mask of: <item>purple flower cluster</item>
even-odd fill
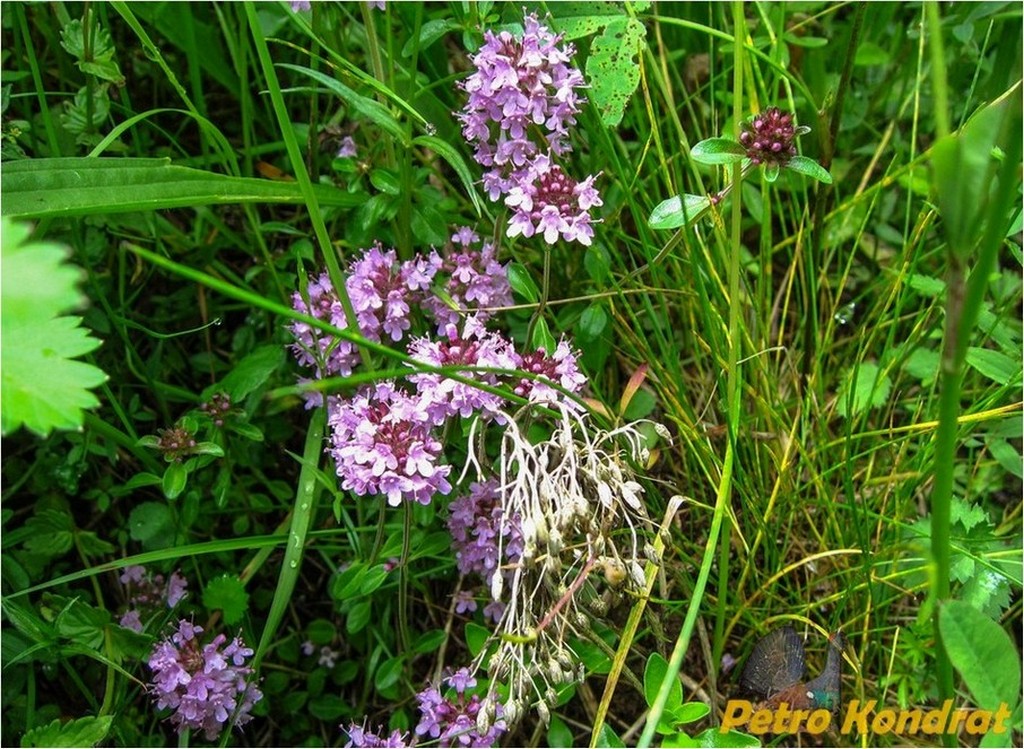
[[[435,319],[439,332],[444,333],[448,325],[457,324],[468,312],[474,312],[481,323],[493,315],[487,308],[512,305],[513,301],[506,268],[497,261],[494,244],[485,240],[477,249],[480,238],[470,227],[460,227],[451,238],[451,243],[438,267],[438,275],[448,278],[443,286],[448,302],[433,294],[427,296],[423,304]]]
[[[154,673],[151,691],[158,709],[172,708],[171,720],[180,734],[184,729],[203,730],[207,739],[215,741],[230,718],[238,726],[251,720],[250,710],[262,697],[260,690],[248,682],[253,670],[243,664],[254,653],[237,636],[222,649],[227,639],[222,633],[205,646],[200,646],[199,637],[204,629],[181,619],[176,632],[157,645],[147,662]]]
[[[504,369],[516,369],[516,355],[509,341],[497,333],[487,331],[477,317],[469,317],[460,335],[453,323],[446,328],[447,341],[422,338],[413,340],[409,348],[409,354],[415,360],[432,366],[473,367],[490,367]],[[438,373],[417,373],[408,377],[423,397],[426,409],[434,424],[440,426],[450,417],[468,417],[477,412],[491,416],[498,413],[504,401],[501,397],[468,384],[450,379]],[[499,374],[484,372],[459,372],[475,380],[495,387],[499,381]]]
[[[585,99],[577,92],[586,85],[581,72],[570,63],[575,49],[540,23],[535,13],[524,18],[524,33],[520,39],[507,32],[485,32],[485,43],[471,59],[476,69],[460,86],[467,93],[467,103],[459,116],[465,138],[475,146],[475,160],[487,169],[483,177],[484,187],[492,201],[502,197],[514,215],[507,232],[509,236],[541,234],[549,245],[561,237],[589,246],[593,234],[589,209],[603,204],[593,185],[596,174],[579,183],[552,164],[552,156],[564,157],[572,150],[567,136]]]
[[[590,208],[602,205],[602,200],[594,186],[595,174],[578,183],[545,155],[535,158],[520,183],[511,189],[504,203],[515,211],[508,228],[508,236],[513,237],[520,234],[528,238],[539,232],[548,244],[554,244],[560,235],[568,241],[577,241],[586,246],[591,244],[593,236],[592,220],[589,212]]]
[[[492,313],[476,308],[511,304],[512,300],[506,267],[497,262],[493,245],[485,242],[479,250],[471,247],[479,238],[470,228],[461,228],[454,234],[451,249],[443,256],[434,251],[399,264],[395,250],[384,250],[379,244],[366,250],[349,266],[346,288],[357,318],[360,334],[378,343],[386,337],[392,342],[400,342],[410,328],[412,309],[423,308],[436,319],[440,331],[459,320],[461,315],[473,312],[483,321]],[[317,378],[349,375],[360,361],[356,344],[322,333],[305,322],[292,322],[290,330],[296,341],[291,348],[300,364],[314,369]],[[348,328],[343,306],[327,274],[323,273],[309,281],[304,294],[296,291],[292,298],[293,308],[342,329]],[[441,286],[446,297],[454,302],[454,309],[429,290],[439,274],[447,280]],[[317,392],[307,395],[307,407],[319,406],[323,401]]]
[[[385,738],[376,733],[366,730],[365,726],[352,723],[345,730],[349,737],[349,741],[344,746],[349,747],[365,747],[370,748],[393,747],[397,748],[410,746],[405,742],[405,736],[397,729]]]
[[[386,335],[393,342],[400,341],[411,325],[410,309],[419,303],[441,262],[440,257],[420,258],[399,264],[394,250],[384,250],[379,244],[365,251],[350,267],[345,289],[353,306],[359,326],[359,331],[365,338],[378,342]],[[336,375],[348,376],[359,361],[357,346],[351,342],[323,334],[304,322],[293,322],[290,329],[297,342],[292,348],[300,364],[314,368],[318,378]],[[305,296],[297,291],[292,298],[294,309],[329,323],[338,328],[347,329],[347,322],[342,304],[327,274],[323,273],[309,282]]]
[[[476,573],[489,584],[493,575],[502,573],[498,566],[517,562],[522,557],[523,541],[518,514],[506,520],[498,491],[498,483],[494,478],[483,482],[475,482],[470,485],[468,494],[455,499],[449,507],[448,528],[452,536],[458,569],[464,575]],[[499,621],[504,610],[504,603],[491,600],[484,609],[484,615],[494,621]]]
[[[187,592],[187,580],[176,571],[165,581],[164,575],[150,575],[142,565],[133,565],[124,568],[119,578],[120,582],[125,586],[128,609],[121,617],[119,621],[120,626],[140,632],[144,629],[141,619],[142,615],[152,613],[163,606],[173,608],[183,599]]]
[[[587,380],[578,367],[578,357],[566,341],[561,340],[551,356],[541,349],[520,357],[517,362],[518,369],[537,375],[557,383],[570,392],[576,394],[580,392]],[[563,400],[563,395],[541,380],[523,379],[512,388],[515,393],[535,403],[551,403]],[[572,407],[576,404],[570,400],[567,405]]]
[[[794,138],[809,131],[807,127],[795,127],[793,114],[770,107],[741,124],[739,141],[746,149],[748,157],[753,165],[760,165],[781,167],[786,165],[797,152]]]
[[[446,495],[452,488],[447,479],[452,466],[436,464],[443,447],[432,430],[432,421],[427,410],[428,400],[420,395],[411,395],[395,387],[394,381],[386,381],[361,389],[349,400],[331,397],[328,404],[328,423],[332,429],[330,453],[333,457],[344,489],[353,490],[357,495],[386,494],[390,505],[398,506],[404,498],[428,505],[435,491]]]
[[[500,704],[495,704],[496,713],[486,732],[481,733],[478,726],[478,716],[482,704],[479,695],[466,696],[466,691],[476,686],[477,682],[465,667],[449,675],[446,680],[455,693],[454,699],[444,696],[437,688],[428,687],[416,696],[422,718],[414,731],[419,736],[429,735],[433,739],[438,740],[441,747],[459,746],[490,747],[506,729]]]

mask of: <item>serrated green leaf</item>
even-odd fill
[[[25,548],[30,552],[48,557],[60,556],[70,550],[73,544],[74,523],[69,513],[55,509],[45,509],[38,512],[26,522],[24,529],[29,535],[24,544]]]
[[[691,149],[690,156],[697,162],[710,165],[723,165],[736,163],[746,157],[746,149],[736,141],[728,138],[710,138],[698,142]]]
[[[833,180],[831,174],[822,166],[812,159],[802,156],[794,156],[786,163],[785,167],[790,170],[817,180],[826,184],[832,184]]]
[[[938,375],[941,357],[938,351],[921,348],[916,348],[903,364],[903,370],[920,381],[923,385],[927,386],[934,382]]]
[[[874,363],[867,362],[849,371],[840,387],[837,400],[837,411],[842,417],[856,416],[868,409],[880,407],[886,403],[891,389],[891,381],[887,375],[882,375],[879,366]]]
[[[1014,359],[995,350],[976,347],[968,347],[966,354],[966,363],[980,373],[997,384],[1004,385],[1020,383],[1022,370],[1020,358]]]
[[[0,311],[0,359],[4,360],[0,380],[0,408],[3,434],[7,434],[23,426],[44,437],[53,429],[79,429],[84,421],[83,410],[98,406],[100,401],[88,390],[103,383],[107,377],[97,366],[72,360],[93,350],[102,343],[80,327],[81,318],[60,316],[67,308],[80,305],[81,297],[75,287],[81,273],[75,269],[61,264],[66,252],[56,244],[29,241],[29,228],[4,219],[0,223],[0,242],[3,265]],[[39,278],[46,278],[48,283],[40,284]]]
[[[959,601],[945,601],[939,611],[939,629],[944,647],[953,665],[961,675],[979,707],[986,710],[996,710],[1002,702],[1015,707],[1020,700],[1021,686],[1020,655],[1006,631],[993,620],[970,605]]]
[[[646,29],[640,21],[634,18],[618,18],[608,24],[600,36],[592,42],[586,65],[587,80],[590,86],[589,97],[599,112],[603,123],[609,127],[616,127],[621,121],[625,107],[636,89],[640,79],[640,69],[636,59],[642,54],[646,41]]]
[[[212,610],[221,610],[226,624],[235,625],[241,622],[247,609],[249,597],[242,582],[237,576],[226,574],[209,581],[203,592],[202,598],[204,606]]]
[[[92,747],[104,740],[110,729],[114,715],[99,717],[87,716],[62,723],[60,719],[56,719],[46,725],[35,728],[25,733],[21,740],[21,747]]]
[[[656,206],[648,220],[650,228],[658,230],[677,229],[688,223],[692,223],[702,217],[710,206],[710,199],[706,196],[683,194],[666,200]]]

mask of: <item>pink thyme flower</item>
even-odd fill
[[[597,175],[592,175],[578,183],[558,166],[551,163],[549,156],[543,155],[535,159],[527,175],[511,189],[505,199],[505,205],[514,210],[507,232],[510,238],[521,234],[527,238],[540,233],[548,244],[554,244],[560,236],[567,241],[577,241],[586,246],[590,246],[593,235],[592,221],[589,210],[604,203],[593,185]]]
[[[223,648],[228,639],[221,633],[205,646],[200,646],[199,637],[204,629],[181,619],[176,632],[156,646],[147,663],[153,672],[151,692],[158,709],[172,708],[170,719],[180,733],[186,729],[203,730],[207,740],[214,741],[231,718],[239,726],[249,721],[251,707],[262,698],[262,693],[250,680],[252,669],[243,664],[254,652],[237,636]]]
[[[428,504],[435,493],[446,494],[452,489],[447,479],[451,465],[439,465],[443,446],[432,432],[432,423],[426,408],[427,402],[421,395],[414,396],[396,388],[393,382],[387,381],[363,388],[350,400],[330,398],[328,404],[328,422],[332,430],[330,453],[334,459],[343,488],[360,495],[385,494],[390,505],[397,506],[404,500]]]
[[[484,178],[485,188],[493,201],[510,190],[521,178],[520,174],[543,148],[561,156],[571,151],[567,136],[585,99],[577,93],[585,84],[582,73],[569,63],[576,50],[571,43],[560,46],[560,40],[532,14],[524,18],[524,34],[519,39],[508,32],[485,32],[484,45],[471,58],[476,70],[460,86],[468,95],[467,103],[458,117],[463,125],[463,134],[476,148],[475,157],[479,164],[490,168]]]
[[[752,117],[742,124],[739,141],[746,149],[748,157],[753,165],[760,165],[781,167],[786,165],[797,152],[795,142],[796,137],[811,131],[806,127],[795,127],[792,113],[784,112],[775,107],[769,107],[759,114]]]

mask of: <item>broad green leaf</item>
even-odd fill
[[[584,259],[584,266],[591,280],[598,284],[603,284],[608,276],[610,268],[610,260],[608,250],[604,247],[600,245],[592,245],[585,250]]]
[[[668,671],[668,663],[660,653],[652,652],[648,658],[644,673],[644,693],[648,706],[653,706]],[[672,713],[682,704],[682,684],[676,678],[671,687],[668,698],[665,704],[665,712]]]
[[[656,206],[648,220],[650,228],[658,230],[676,229],[701,218],[709,208],[711,203],[707,196],[685,194],[664,201]]]
[[[127,158],[74,158],[33,159],[6,163],[0,175],[0,189],[4,196],[0,209],[5,216],[43,217],[67,217],[218,204],[253,203],[304,203],[298,183],[229,176],[171,164],[169,159]],[[313,190],[322,206],[353,207],[363,202],[365,198],[327,185],[314,185]]]
[[[704,747],[738,748],[757,747],[762,746],[761,740],[757,737],[737,731],[731,730],[725,733],[721,733],[718,727],[710,727],[693,737],[695,741],[695,746]]]
[[[397,656],[388,659],[381,664],[376,673],[374,683],[377,690],[383,692],[398,682],[402,674],[403,664],[403,657]]]
[[[58,718],[46,725],[35,728],[25,733],[21,740],[21,747],[93,747],[105,739],[110,729],[114,716],[109,715],[101,717],[88,716],[63,722]]]
[[[1024,467],[1022,467],[1022,457],[1020,451],[1014,447],[1008,442],[1002,439],[993,439],[987,442],[987,446],[991,454],[1002,467],[1010,473],[1020,478],[1024,478]]]
[[[856,416],[868,409],[880,407],[886,403],[891,389],[891,381],[887,375],[883,376],[877,364],[867,362],[849,370],[840,387],[837,399],[837,411],[842,417]]]
[[[490,634],[488,630],[481,626],[472,622],[466,624],[465,631],[466,643],[471,655],[475,658],[483,649]]]
[[[442,629],[433,629],[422,633],[412,645],[412,652],[415,654],[421,654],[435,652],[448,637],[447,633]]]
[[[607,723],[604,723],[598,735],[596,746],[601,747],[608,747],[614,749],[625,747],[625,745],[621,739]]]
[[[511,262],[507,268],[507,272],[510,285],[513,291],[529,303],[537,303],[539,300],[540,293],[529,271],[522,265],[516,262]]]
[[[173,520],[172,515],[166,504],[154,502],[144,502],[133,509],[129,516],[129,532],[132,538],[145,544],[162,538],[167,542],[162,545],[167,547],[173,540]]]
[[[543,350],[549,354],[553,353],[557,346],[557,342],[551,332],[546,320],[542,317],[536,321],[530,344],[534,350]]]
[[[1004,385],[1020,383],[1022,368],[1020,359],[1014,359],[995,350],[969,346],[966,353],[966,363],[977,371],[997,384]]]
[[[833,180],[831,174],[823,167],[815,161],[807,157],[801,156],[793,156],[785,166],[785,168],[812,178],[827,184],[832,184]]]
[[[349,634],[355,634],[363,630],[370,621],[372,614],[371,604],[369,600],[362,600],[353,605],[349,612],[346,622],[346,629]]]
[[[404,127],[391,113],[388,109],[376,100],[362,95],[345,85],[335,78],[328,74],[302,66],[285,63],[279,63],[278,67],[294,71],[307,76],[323,84],[326,88],[340,97],[354,110],[371,121],[383,130],[391,135],[404,146],[408,146],[409,139]]]
[[[224,622],[231,627],[241,622],[247,609],[249,596],[245,590],[244,585],[237,576],[226,574],[209,581],[204,589],[202,598],[204,606],[211,610],[219,609],[223,612]]]
[[[584,339],[590,340],[598,338],[604,331],[608,323],[608,317],[603,304],[597,301],[590,303],[581,316],[578,324],[577,331],[579,336]]]
[[[746,157],[746,149],[736,141],[728,138],[710,138],[698,142],[692,148],[690,154],[693,159],[700,163],[711,165],[733,164]]]
[[[218,391],[226,392],[230,396],[233,403],[239,403],[263,385],[284,363],[286,358],[284,347],[277,345],[266,345],[258,348],[247,355],[217,384],[204,391],[204,397],[208,398]]]
[[[953,665],[962,676],[978,707],[987,710],[996,710],[1002,702],[1013,709],[1021,699],[1021,657],[1009,636],[1001,626],[987,616],[966,603],[952,600],[943,603],[939,615],[939,629],[944,647]]]
[[[552,715],[550,723],[547,730],[547,746],[552,748],[569,747],[573,747],[573,735],[571,730],[563,720],[556,715]]]
[[[878,45],[872,42],[862,42],[857,47],[854,64],[858,66],[868,66],[883,65],[888,63],[890,59],[889,53]]]
[[[702,702],[688,702],[682,704],[670,713],[677,725],[694,722],[702,719],[707,716],[710,712],[709,706]]]
[[[351,709],[349,703],[333,694],[320,694],[309,700],[308,707],[310,714],[322,721],[335,722],[344,714]]]
[[[320,618],[322,619],[316,619],[309,623],[306,628],[306,636],[312,643],[319,646],[330,645],[334,640],[337,634],[335,624],[329,620]]]
[[[1,397],[4,435],[24,424],[36,434],[47,435],[52,428],[76,429],[82,426],[82,409],[96,407],[100,402],[87,390],[103,383],[107,377],[99,368],[71,359],[94,350],[101,342],[79,326],[80,318],[59,316],[68,309],[80,306],[84,298],[75,287],[83,275],[76,267],[62,263],[68,251],[56,244],[29,240],[29,226],[4,219],[0,222],[0,240],[3,265],[0,311],[0,356],[3,360]]]
[[[183,464],[176,462],[172,462],[167,467],[164,473],[161,484],[164,495],[168,500],[173,500],[180,496],[186,487],[188,478],[188,471]]]
[[[620,18],[608,24],[600,36],[592,42],[586,65],[587,80],[590,86],[588,96],[599,112],[603,123],[609,127],[616,127],[621,121],[626,105],[636,89],[640,79],[640,68],[637,59],[643,52],[646,41],[646,29],[640,21],[634,18]]]
[[[932,187],[942,220],[942,226],[952,251],[962,256],[971,250],[981,236],[981,224],[985,217],[998,163],[994,157],[993,150],[1002,133],[1010,104],[1005,101],[1000,104],[987,106],[973,117],[958,133],[947,135],[936,142],[931,151]],[[1018,132],[1009,137],[1018,137]]]
[[[384,564],[377,564],[367,569],[366,573],[361,577],[360,592],[363,595],[369,595],[379,588],[382,583],[386,580],[389,574]]]
[[[450,31],[461,28],[459,23],[450,19],[434,19],[423,24],[417,39],[410,38],[403,47],[402,56],[409,59],[417,49],[421,51],[427,48]]]
[[[933,383],[938,375],[941,357],[938,351],[922,348],[916,348],[903,364],[903,370],[920,381],[923,385],[927,386]]]

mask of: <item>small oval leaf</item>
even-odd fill
[[[826,184],[832,184],[833,180],[831,174],[823,167],[815,161],[807,157],[801,156],[795,156],[786,164],[786,168],[817,180]]]
[[[740,161],[746,156],[746,151],[742,145],[732,139],[724,138],[709,138],[701,141],[694,145],[690,154],[695,161],[709,165],[730,164]]]
[[[650,228],[658,230],[676,229],[701,218],[710,206],[710,199],[706,196],[684,194],[664,201],[656,206],[648,220]]]

